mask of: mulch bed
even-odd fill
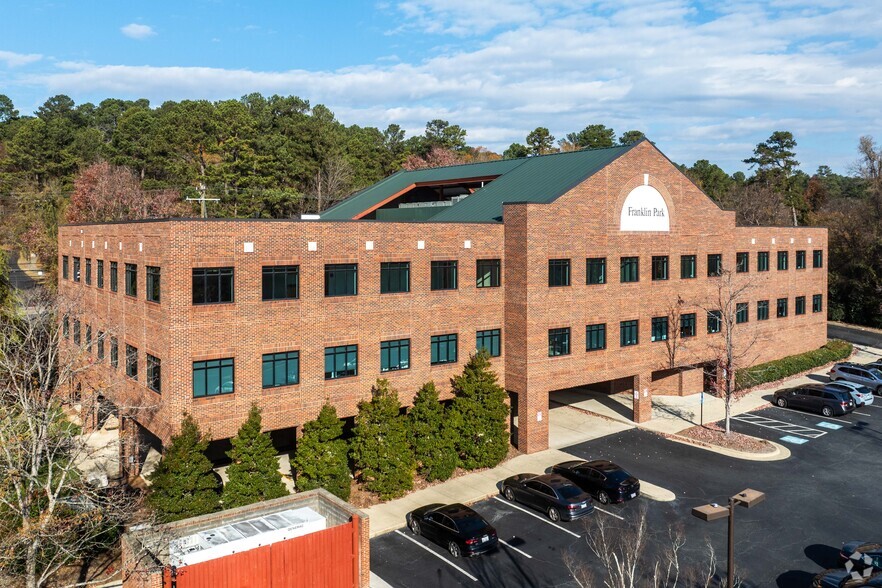
[[[758,454],[770,453],[775,451],[775,447],[765,440],[732,431],[727,436],[725,430],[715,424],[710,424],[703,426],[697,426],[681,431],[678,435],[703,443],[718,446],[728,449]]]

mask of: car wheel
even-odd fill
[[[505,487],[503,493],[506,499],[513,502],[514,500],[514,495],[512,489],[509,487]]]
[[[452,541],[448,544],[448,551],[450,552],[451,556],[455,558],[459,558],[461,554],[460,548],[458,544]]]
[[[560,521],[560,514],[558,510],[554,507],[550,507],[547,512],[548,517],[551,521],[556,522]]]
[[[834,413],[833,409],[829,406],[824,406],[822,409],[822,415],[828,417],[832,417]]]
[[[786,408],[787,406],[787,401],[784,397],[779,397],[776,401],[777,406],[778,406],[782,408]]]
[[[880,386],[876,388],[875,393],[877,395],[882,396],[882,386]]]
[[[420,535],[421,533],[421,529],[420,525],[418,521],[414,519],[412,519],[409,526],[411,531],[415,535]]]
[[[608,494],[604,491],[600,491],[597,496],[597,500],[602,504],[606,505],[610,503],[610,498]]]

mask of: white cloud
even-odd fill
[[[40,60],[44,57],[40,54],[22,54],[9,51],[0,50],[0,62],[5,63],[8,68],[16,67],[26,65]]]
[[[133,39],[140,40],[156,35],[156,33],[151,26],[137,23],[131,23],[120,28],[121,32],[126,36]]]

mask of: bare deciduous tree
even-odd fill
[[[665,344],[668,357],[667,369],[673,369],[677,367],[677,358],[679,350],[685,346],[682,339],[680,327],[680,319],[685,302],[679,294],[674,302],[673,300],[667,308],[667,315],[669,327],[669,332]]]
[[[24,296],[22,310],[6,311],[0,318],[0,574],[19,579],[29,588],[43,587],[62,567],[82,561],[115,544],[120,528],[138,509],[139,497],[121,486],[102,487],[84,474],[85,464],[103,450],[69,418],[73,402],[71,392],[74,382],[93,366],[83,359],[85,346],[65,345],[62,323],[55,300],[44,292],[34,291]],[[83,422],[97,405],[83,402]]]
[[[315,211],[320,212],[336,202],[346,196],[353,180],[353,172],[351,164],[342,156],[336,156],[331,158],[315,173],[310,182],[310,192],[315,196]]]

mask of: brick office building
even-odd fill
[[[634,391],[634,418],[640,422],[651,417],[651,395],[699,391],[705,364],[714,359],[713,345],[723,336],[711,306],[724,272],[736,282],[751,284],[739,302],[737,342],[754,341],[748,360],[756,363],[819,347],[826,341],[826,229],[736,227],[734,212],[721,210],[647,140],[635,145],[398,173],[307,220],[184,219],[64,226],[59,229],[60,293],[78,301],[76,332],[107,333],[104,374],[120,380],[112,400],[119,406],[152,407],[128,414],[127,426],[166,442],[187,410],[218,440],[233,436],[254,401],[264,410],[264,423],[281,446],[329,400],[343,417],[352,416],[379,376],[389,379],[406,404],[422,383],[433,379],[444,393],[474,348],[487,347],[502,384],[509,390],[518,420],[518,445],[528,453],[547,448],[549,392],[585,386],[610,392]],[[675,370],[671,370],[667,343],[675,329],[683,336]],[[669,309],[679,298],[679,324],[670,324]]]

